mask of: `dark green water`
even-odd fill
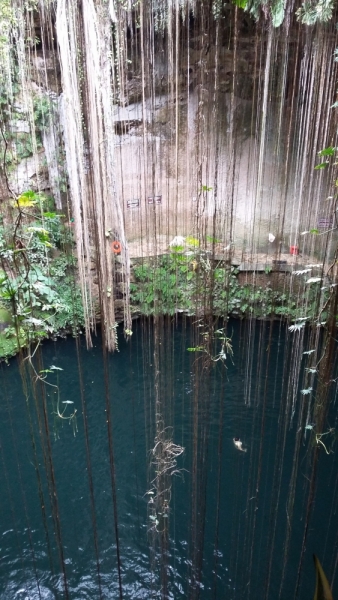
[[[226,371],[218,362],[208,375],[194,361],[197,357],[186,351],[193,343],[188,325],[173,326],[163,337],[159,364],[161,396],[167,417],[173,426],[173,440],[186,449],[177,462],[183,476],[174,478],[170,509],[169,592],[172,598],[190,598],[191,562],[195,556],[192,540],[198,540],[202,567],[199,589],[200,599],[293,598],[297,579],[308,497],[308,466],[310,432],[306,432],[296,459],[293,514],[286,516],[290,506],[290,484],[295,457],[299,393],[296,397],[293,427],[284,424],[287,401],[287,379],[292,376],[292,355],[288,356],[284,330],[277,325],[259,324],[253,327],[234,322],[230,324],[234,352],[233,365],[228,359]],[[65,598],[60,562],[60,546],[63,552],[69,599],[100,599],[95,545],[97,541],[102,598],[118,598],[117,564],[107,422],[105,376],[100,339],[96,338],[94,349],[87,352],[81,339],[81,361],[88,430],[85,436],[76,344],[72,339],[43,343],[43,367],[56,366],[64,370],[48,375],[48,381],[59,383],[61,402],[70,401],[77,410],[77,433],[68,423],[53,416],[53,388],[47,389],[46,404],[49,423],[44,419],[41,389],[36,404],[31,393],[26,403],[16,360],[1,366],[0,439],[0,600],[28,600]],[[120,352],[108,357],[109,392],[115,465],[118,524],[121,554],[123,594],[126,599],[160,597],[159,561],[153,562],[147,512],[150,453],[155,433],[153,334],[150,324],[137,323],[129,345],[119,336]],[[337,455],[322,452],[319,462],[315,499],[301,570],[299,597],[304,600],[313,596],[314,584],[312,553],[318,554],[330,579],[335,573],[338,541],[337,486]],[[246,453],[237,451],[231,439],[239,435],[247,449]],[[197,457],[197,488],[192,472],[194,451]],[[95,515],[93,519],[89,480],[91,473]],[[336,426],[336,412],[333,406],[329,426]],[[195,514],[197,536],[192,537],[191,526]],[[86,456],[86,438],[90,452],[89,474]],[[197,507],[191,499],[195,492],[198,497]],[[281,588],[283,565],[285,570]]]

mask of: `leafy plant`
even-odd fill
[[[294,321],[299,318],[316,319],[319,302],[324,307],[328,292],[315,285],[306,286],[304,294],[300,297],[297,293],[281,290],[275,290],[267,285],[263,287],[248,283],[240,284],[238,280],[238,270],[230,266],[216,265],[213,269],[202,251],[196,250],[193,256],[185,254],[182,250],[160,258],[155,262],[134,267],[134,281],[131,285],[131,300],[135,310],[139,310],[145,314],[174,314],[177,310],[195,314],[208,302],[214,314],[221,316],[232,315],[240,317],[250,316],[258,318],[279,317]],[[309,270],[304,270],[305,277]],[[304,287],[307,280],[303,279]]]
[[[55,335],[63,331],[71,332],[75,335],[81,330],[84,320],[81,292],[76,281],[76,261],[72,253],[69,230],[63,224],[63,216],[51,210],[41,213],[42,206],[47,200],[41,195],[29,190],[19,197],[19,217],[14,225],[0,225],[0,263],[2,267],[0,274],[0,304],[11,313],[13,322],[5,331],[0,340],[0,358],[15,354],[22,346],[50,335]],[[61,256],[54,259],[51,253],[58,245]],[[63,253],[63,247],[70,251],[70,256]]]
[[[36,205],[40,202],[40,195],[32,190],[28,190],[28,191],[22,193],[13,204],[14,206],[18,205],[21,208],[30,208]]]
[[[0,333],[0,360],[2,359],[6,361],[11,357],[16,355],[22,347],[26,345],[27,341],[26,335],[23,330],[19,330],[19,336],[12,328],[11,331],[12,332]]]
[[[194,293],[194,273],[191,266],[191,257],[177,251],[172,251],[171,255],[160,257],[157,263],[139,266],[134,268],[135,282],[131,284],[131,292],[132,302],[136,305],[141,305],[143,314],[174,314],[177,307],[179,307],[189,311],[192,307],[192,297]]]
[[[313,25],[319,22],[325,22],[329,21],[332,17],[333,10],[334,6],[334,0],[320,0],[316,2],[312,0],[305,0],[300,8],[296,12],[297,17],[299,21],[306,25]]]
[[[332,156],[335,154],[336,148],[331,146],[330,146],[328,147],[327,147],[318,152],[318,155],[321,156]]]

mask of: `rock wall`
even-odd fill
[[[164,35],[156,35],[153,43],[143,37],[143,64],[140,30],[132,25],[127,36],[126,52],[131,58],[125,61],[123,76],[114,93],[116,187],[123,211],[127,236],[130,242],[149,240],[158,236],[167,236],[168,241],[175,235],[215,236],[226,247],[231,244],[247,251],[270,250],[269,233],[275,237],[274,249],[277,254],[295,244],[307,252],[321,251],[322,241],[299,237],[301,233],[327,220],[327,209],[320,200],[329,195],[329,178],[312,176],[317,150],[326,144],[325,135],[307,131],[311,124],[311,111],[326,118],[326,112],[331,102],[330,94],[319,88],[317,71],[322,61],[318,53],[310,59],[307,54],[318,49],[322,33],[318,30],[300,41],[297,26],[290,32],[276,30],[270,35],[263,24],[255,25],[244,13],[233,36],[233,10],[229,7],[228,16],[218,29],[219,42],[215,44],[216,24],[210,19],[204,29],[197,19],[182,23],[171,41]],[[54,116],[41,137],[49,147],[21,159],[10,174],[10,184],[16,195],[28,188],[52,192],[60,209],[67,190],[64,155],[56,147],[62,145],[58,113],[62,89],[56,47],[45,41],[31,59],[31,94],[54,99]],[[33,135],[32,120],[23,116],[10,122],[11,134]],[[37,35],[43,37],[41,20],[38,14],[35,21]],[[27,114],[26,108],[18,102],[17,113]],[[311,90],[305,80],[305,74],[313,78]],[[304,96],[313,92],[312,105]],[[332,75],[327,68],[325,78],[331,81]],[[6,196],[6,186],[2,182],[2,193]]]

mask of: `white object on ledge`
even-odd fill
[[[175,236],[171,242],[169,244],[170,247],[177,246],[181,246],[185,244],[185,237],[181,236]]]

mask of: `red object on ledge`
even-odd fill
[[[118,241],[114,241],[111,245],[112,250],[114,254],[120,254],[121,252],[121,243]]]
[[[298,255],[299,253],[299,247],[297,246],[290,246],[290,254],[293,255]]]

